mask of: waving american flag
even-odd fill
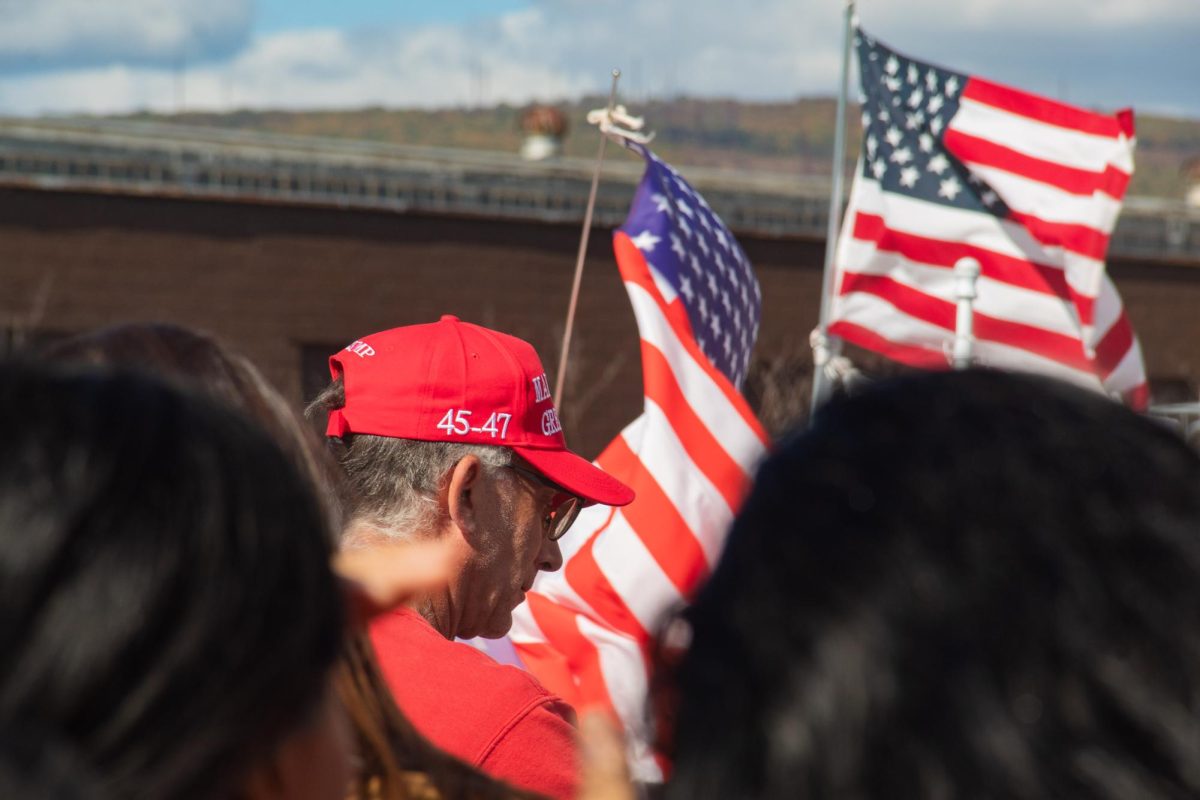
[[[1101,388],[1140,408],[1148,399],[1141,352],[1118,295],[1104,268],[1108,245],[1133,168],[1133,113],[1099,114],[918,61],[895,52],[860,30],[855,36],[863,90],[863,148],[837,250],[835,292],[830,333],[921,368],[947,366],[945,348],[955,331],[954,263],[963,256],[975,257],[982,269],[975,306],[975,354],[983,364],[1048,373]]]
[[[761,293],[747,258],[729,230],[681,175],[639,144],[627,145],[645,157],[646,169],[627,219],[614,236],[615,256],[635,313],[640,334],[644,385],[644,412],[609,445],[596,462],[635,489],[638,498],[626,508],[588,507],[562,543],[566,566],[558,573],[542,573],[516,615],[511,638],[523,663],[551,689],[579,708],[599,706],[614,711],[627,725],[636,777],[649,781],[661,777],[643,729],[648,647],[666,614],[689,600],[718,557],[728,528],[767,446],[767,436],[737,390],[746,373],[760,322]]]

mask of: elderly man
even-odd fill
[[[329,359],[333,382],[309,409],[328,412],[327,435],[344,470],[347,519],[344,547],[358,547],[395,539],[440,539],[458,552],[456,572],[446,586],[409,607],[377,618],[370,631],[383,671],[399,706],[421,732],[443,749],[499,778],[553,797],[572,797],[576,791],[577,773],[572,709],[523,670],[501,664],[453,638],[503,637],[511,627],[513,613],[541,570],[556,571],[563,564],[558,542],[585,504],[625,505],[634,498],[631,489],[567,449],[543,368],[532,346],[519,339],[447,316],[435,323],[397,328],[360,339]]]

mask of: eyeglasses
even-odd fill
[[[581,498],[567,491],[538,473],[520,466],[511,464],[507,467],[533,483],[554,490],[555,494],[551,500],[548,512],[543,519],[543,528],[549,540],[556,541],[564,535],[574,522],[583,506],[583,502]]]

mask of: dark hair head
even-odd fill
[[[1200,776],[1195,757],[1200,728],[1195,712],[1200,692],[1200,458],[1166,430],[1093,393],[1040,378],[973,371],[897,379],[821,409],[813,429],[789,441],[763,466],[714,574],[688,613],[694,640],[679,670],[680,700],[672,797],[956,798],[1197,796]]]
[[[53,362],[85,364],[140,372],[201,393],[243,413],[264,428],[295,461],[312,481],[329,510],[332,526],[338,527],[340,511],[337,495],[338,473],[320,440],[249,359],[227,347],[208,334],[169,323],[134,322],[121,324],[85,333],[57,342],[45,350],[44,357]]]
[[[61,340],[46,348],[44,355],[52,361],[122,367],[127,370],[148,373],[171,382],[205,386],[208,394],[218,397],[229,406],[247,411],[249,417],[268,419],[276,416],[274,409],[257,409],[256,405],[269,406],[275,399],[258,387],[266,382],[245,358],[228,350],[210,335],[169,323],[138,322],[114,325]]]
[[[0,416],[10,422],[0,466],[0,683],[0,720],[10,727],[28,719],[55,732],[113,797],[206,798],[228,791],[244,769],[266,756],[311,715],[326,690],[342,634],[342,602],[329,565],[330,539],[320,507],[305,479],[263,432],[235,414],[141,376],[56,373],[31,366],[0,365]]]
[[[40,800],[103,800],[108,796],[101,793],[96,780],[74,756],[72,752],[39,726],[24,724],[18,729],[10,729],[0,726],[0,798],[36,798]]]

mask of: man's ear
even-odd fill
[[[473,538],[477,528],[477,504],[472,492],[478,488],[483,472],[483,465],[476,455],[467,455],[458,461],[452,469],[444,490],[443,501],[446,512],[450,520],[467,538]]]

